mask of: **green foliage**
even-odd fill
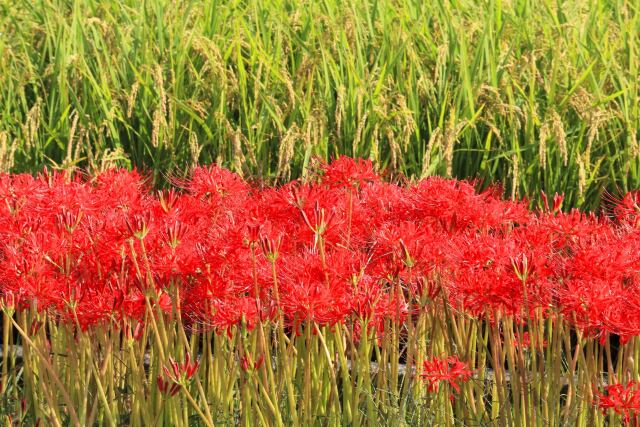
[[[340,154],[372,158],[382,167],[414,177],[436,174],[479,178],[483,183],[502,182],[508,194],[536,197],[540,190],[567,193],[566,206],[595,207],[604,191],[616,194],[640,186],[638,53],[640,28],[638,0],[510,0],[404,1],[388,0],[306,1],[266,0],[194,1],[0,0],[0,165],[4,170],[33,171],[45,166],[103,168],[114,164],[149,168],[157,180],[168,174],[179,175],[194,162],[215,162],[272,182],[302,175],[313,157],[331,158]]]

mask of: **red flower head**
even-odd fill
[[[370,160],[360,159],[355,159],[345,156],[341,156],[329,164],[324,164],[320,167],[323,173],[322,182],[332,187],[351,188],[349,187],[362,188],[364,184],[378,181],[380,178],[379,174],[374,170],[373,164]]]
[[[622,417],[625,424],[629,425],[632,419],[637,422],[640,409],[640,383],[636,381],[631,381],[625,385],[621,384],[609,385],[605,387],[604,393],[596,392],[596,397],[595,404],[605,415],[609,410],[613,410],[614,412]]]
[[[614,214],[616,218],[620,223],[627,224],[633,227],[637,227],[640,226],[640,190],[627,193],[614,209]]]
[[[175,396],[182,386],[178,383],[171,382],[170,380],[166,380],[160,375],[158,375],[157,380],[157,384],[158,388],[162,394],[165,394],[171,396]]]
[[[457,356],[451,356],[444,358],[433,357],[423,362],[423,371],[419,376],[428,383],[428,388],[430,392],[438,392],[441,381],[449,384],[456,393],[460,393],[460,384],[468,381],[475,371],[469,369],[466,363],[459,360]]]
[[[167,394],[173,396],[179,391],[180,387],[189,382],[199,367],[199,360],[193,363],[191,361],[191,357],[189,353],[187,353],[184,361],[181,365],[171,357],[169,359],[169,365],[162,367],[164,373],[167,378],[166,381],[160,374],[157,378],[157,384],[159,389],[163,394]]]
[[[243,371],[251,371],[260,369],[264,362],[264,354],[261,355],[256,362],[252,362],[252,358],[249,354],[245,354],[240,360],[240,364]]]

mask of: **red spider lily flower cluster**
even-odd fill
[[[158,390],[163,394],[172,397],[176,395],[180,390],[182,386],[180,383],[173,382],[169,380],[164,379],[160,374],[157,378],[157,382]]]
[[[640,234],[637,192],[624,197],[609,217],[561,211],[562,197],[554,197],[553,206],[532,212],[524,201],[503,201],[497,187],[478,193],[472,183],[435,177],[401,184],[385,181],[369,161],[343,158],[321,165],[307,182],[295,181],[276,188],[255,186],[229,171],[215,166],[193,168],[188,179],[177,181],[173,189],[154,193],[139,173],[114,169],[93,177],[46,171],[37,176],[0,174],[0,295],[4,306],[29,307],[48,312],[86,328],[106,322],[140,325],[150,305],[173,317],[178,311],[189,325],[223,331],[237,324],[253,325],[282,318],[291,327],[311,320],[319,325],[352,324],[357,332],[364,322],[379,334],[389,322],[401,322],[420,310],[441,305],[444,300],[461,311],[489,320],[510,315],[518,320],[535,316],[562,316],[594,338],[616,333],[626,339],[640,334]]]
[[[248,354],[245,354],[240,360],[240,365],[243,371],[248,371],[259,370],[262,366],[264,362],[264,354],[260,355],[257,360],[258,361],[252,362],[252,357]]]
[[[162,367],[164,373],[167,378],[166,380],[161,374],[157,378],[157,382],[158,388],[163,394],[167,394],[173,396],[179,391],[181,386],[190,380],[196,372],[200,364],[199,360],[192,363],[190,354],[187,353],[184,361],[181,365],[171,357],[169,359],[169,365]]]
[[[437,392],[441,382],[448,383],[455,393],[460,393],[460,384],[469,381],[474,372],[468,368],[467,364],[459,360],[457,356],[450,356],[445,358],[440,358],[434,357],[423,362],[423,368],[420,376],[424,381],[428,382],[428,390],[431,392]]]
[[[640,414],[640,383],[636,381],[631,381],[626,384],[615,384],[606,386],[603,393],[599,392],[596,393],[596,405],[605,415],[611,410],[622,417],[623,422],[629,426],[633,421],[633,425],[638,425],[638,414]]]

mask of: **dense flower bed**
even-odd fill
[[[34,406],[16,405],[20,420],[62,422],[62,416],[77,426],[103,417],[111,423],[123,416],[141,426],[157,420],[187,425],[177,400],[168,400],[180,393],[206,424],[261,417],[282,423],[312,423],[327,417],[334,425],[409,416],[408,401],[419,423],[448,423],[460,416],[469,422],[508,424],[548,419],[581,425],[603,421],[597,410],[628,422],[637,421],[639,368],[634,360],[640,345],[640,211],[637,191],[607,204],[600,215],[563,211],[561,195],[533,210],[526,201],[503,200],[499,187],[477,192],[473,183],[433,177],[416,182],[388,182],[376,172],[369,161],[343,158],[318,166],[305,182],[296,181],[274,188],[251,183],[218,166],[194,168],[187,180],[175,180],[171,189],[153,192],[139,173],[113,169],[94,177],[53,172],[0,176],[0,283],[5,349],[13,340],[10,330],[15,327],[26,347],[24,387]],[[5,351],[2,380],[22,387],[20,376],[11,373]],[[98,370],[118,375],[122,384],[103,383]],[[139,369],[148,356],[150,370]],[[406,365],[402,379],[399,373],[400,362]],[[323,404],[311,404],[314,394]]]
[[[224,329],[244,319],[251,324],[274,316],[279,306],[290,325],[310,319],[321,324],[333,324],[367,316],[380,329],[386,317],[399,321],[443,292],[453,306],[482,318],[500,314],[526,317],[540,308],[545,315],[564,315],[590,335],[618,334],[625,338],[640,334],[640,212],[637,193],[629,193],[605,215],[597,216],[576,211],[562,212],[560,195],[541,210],[529,210],[525,201],[502,201],[498,187],[478,194],[472,183],[438,178],[396,184],[383,181],[367,161],[342,158],[322,167],[308,182],[292,182],[277,188],[261,188],[224,169],[213,166],[194,169],[189,180],[175,182],[177,189],[153,192],[139,173],[113,169],[94,178],[51,172],[38,175],[4,175],[0,177],[0,289],[4,297],[67,317],[76,316],[84,327],[115,317],[139,318],[144,312],[143,289],[153,283],[161,296],[156,303],[170,311],[172,303],[166,288],[178,283],[183,314],[193,323]],[[277,284],[273,279],[271,259],[277,274]]]

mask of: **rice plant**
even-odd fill
[[[149,169],[160,184],[166,175],[179,176],[192,164],[213,162],[272,183],[304,175],[313,157],[329,159],[342,154],[373,159],[378,166],[414,178],[436,175],[476,178],[485,184],[501,182],[508,196],[565,193],[565,206],[595,207],[603,194],[619,195],[640,185],[638,131],[639,88],[638,57],[640,26],[638,0],[571,0],[562,2],[521,0],[394,1],[292,1],[276,0],[190,1],[0,0],[0,164],[5,171],[37,171],[43,166],[66,169],[79,167],[97,171],[114,165]]]

